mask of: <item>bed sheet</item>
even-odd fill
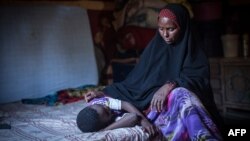
[[[83,133],[77,128],[75,119],[77,114],[86,104],[83,100],[63,105],[53,106],[39,105],[23,104],[20,102],[14,102],[0,105],[0,112],[1,120],[0,118],[1,125],[6,124],[11,125],[11,129],[0,129],[0,141],[26,141],[30,140],[57,141],[106,141],[117,141],[121,140],[132,141],[145,141],[149,140],[148,134],[143,132],[141,128],[137,126],[129,128],[123,128],[107,131],[88,133]]]

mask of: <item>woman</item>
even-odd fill
[[[103,91],[108,96],[126,101],[135,105],[138,109],[143,110],[147,109],[149,106],[158,112],[162,112],[160,117],[155,120],[157,126],[160,126],[162,133],[168,138],[176,139],[181,138],[185,133],[176,136],[175,131],[170,132],[165,130],[170,128],[167,121],[161,122],[159,121],[163,113],[166,118],[170,116],[172,129],[180,127],[179,125],[189,123],[191,121],[183,121],[191,118],[179,117],[180,115],[189,116],[195,115],[199,118],[201,116],[200,122],[201,128],[208,126],[210,126],[206,131],[210,132],[214,138],[220,138],[219,132],[215,124],[219,125],[220,121],[218,121],[220,118],[214,102],[212,90],[210,86],[210,73],[208,60],[205,54],[195,38],[188,11],[182,5],[176,4],[168,4],[165,8],[160,11],[158,18],[158,31],[146,48],[140,58],[139,62],[129,74],[125,80],[119,83],[115,83],[106,87]],[[196,134],[192,132],[186,136],[192,139],[197,138]],[[190,103],[188,107],[185,107],[186,99]],[[206,124],[208,122],[212,123],[210,125]],[[212,119],[212,120],[206,121],[206,119]],[[189,111],[190,105],[192,110]],[[191,112],[191,114],[184,112]]]

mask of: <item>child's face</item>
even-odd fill
[[[104,105],[98,104],[93,104],[95,105],[91,105],[91,109],[92,108],[97,111],[97,113],[100,115],[98,116],[102,118],[101,119],[104,123],[111,122],[112,119],[113,121],[113,117],[114,115],[110,108]]]

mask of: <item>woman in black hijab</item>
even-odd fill
[[[124,81],[107,86],[103,91],[107,95],[119,99],[127,101],[131,103],[141,110],[145,110],[149,107],[154,108],[159,112],[164,111],[164,105],[169,105],[169,94],[176,89],[175,93],[178,93],[180,88],[190,95],[199,98],[198,102],[202,103],[211,115],[214,122],[218,125],[219,114],[215,105],[212,90],[210,84],[210,76],[209,63],[207,58],[201,47],[198,43],[193,31],[188,11],[182,5],[176,4],[169,4],[159,13],[158,20],[158,31],[146,48],[140,58],[140,61],[130,73]],[[181,96],[183,95],[177,94],[176,95]]]

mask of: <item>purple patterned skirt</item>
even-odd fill
[[[164,111],[158,114],[159,115],[154,115],[152,110],[148,115],[148,118],[152,119],[155,125],[160,128],[166,140],[181,141],[192,140],[222,140],[222,137],[217,127],[212,120],[210,115],[204,107],[200,100],[197,97],[197,96],[185,88],[180,87],[175,89],[169,94],[168,99],[168,103]]]

